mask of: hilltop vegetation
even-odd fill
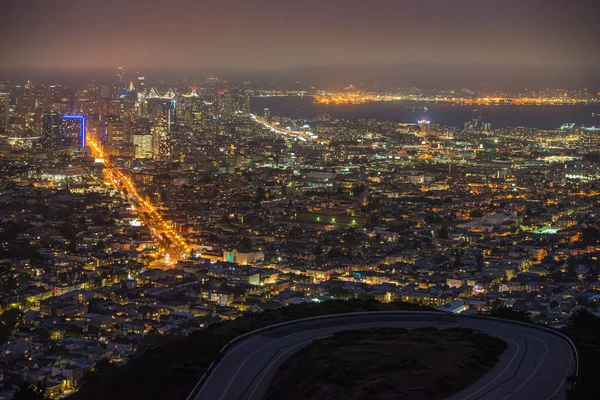
[[[293,356],[280,368],[266,396],[266,400],[276,400],[285,398],[289,400],[311,400],[344,399],[351,400],[372,399],[393,400],[400,396],[415,400],[445,398],[469,386],[491,369],[495,365],[506,348],[506,343],[497,338],[468,329],[449,329],[423,328],[411,330],[399,328],[374,328],[363,330],[338,332],[332,337],[318,340]]]

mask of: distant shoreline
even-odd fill
[[[470,120],[472,111],[478,109],[484,122],[491,122],[492,129],[517,126],[532,127],[542,129],[558,129],[563,123],[573,123],[588,126],[600,125],[600,118],[591,114],[600,114],[600,104],[548,105],[468,105],[446,102],[418,101],[412,100],[375,101],[356,104],[333,104],[315,103],[311,96],[298,97],[288,96],[279,96],[275,97],[253,97],[251,103],[252,112],[261,116],[265,107],[269,109],[272,116],[300,119],[312,119],[321,114],[329,114],[332,119],[344,119],[352,121],[363,119],[375,119],[379,121],[406,122],[416,122],[421,119],[425,118],[436,124],[455,126],[463,126],[464,122]],[[408,110],[404,108],[416,105],[427,105],[428,111]]]

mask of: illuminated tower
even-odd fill
[[[171,153],[171,149],[170,136],[168,132],[168,128],[167,119],[162,115],[157,115],[153,122],[151,129],[152,140],[153,144],[154,158],[159,158],[170,157]]]
[[[237,93],[237,100],[236,98],[237,106],[237,111],[243,114],[250,114],[250,81],[245,81],[242,87]]]
[[[63,115],[61,121],[61,137],[63,144],[70,146],[79,147],[83,148],[86,144],[86,117],[77,115]]]
[[[145,87],[145,77],[139,75],[137,79],[138,81],[137,87],[139,92],[145,92],[146,88]]]
[[[231,90],[225,90],[217,92],[216,101],[217,111],[220,116],[224,117],[228,117],[232,115],[234,110],[233,103],[232,94]]]
[[[242,111],[246,114],[250,114],[251,111],[250,106],[251,93],[250,88],[250,81],[246,81],[245,83],[244,81],[243,92],[243,102]]]
[[[45,147],[54,147],[61,144],[61,116],[57,113],[44,113],[42,116],[42,129],[41,133],[42,137],[42,141]]]
[[[154,154],[154,144],[153,135],[144,133],[133,134],[134,152],[134,158],[153,158]]]
[[[124,88],[125,86],[125,72],[123,68],[122,67],[118,67],[117,70],[117,86],[119,89],[120,90]]]
[[[4,133],[8,132],[9,128],[9,95],[6,93],[0,93],[0,133]]]
[[[115,146],[122,145],[126,140],[125,124],[117,118],[109,118],[106,125],[107,143],[110,146]]]

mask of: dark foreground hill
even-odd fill
[[[300,318],[329,314],[362,311],[393,310],[432,310],[408,303],[390,303],[382,304],[372,301],[348,300],[350,301],[337,300],[320,303],[293,305],[215,325],[193,335],[183,337],[163,336],[156,334],[149,335],[143,347],[128,364],[120,368],[104,363],[100,363],[98,370],[86,377],[86,382],[80,390],[69,397],[70,400],[79,400],[160,399],[164,400],[186,398],[198,380],[206,371],[211,363],[218,359],[220,349],[232,339],[242,334],[268,325]]]
[[[506,347],[506,343],[495,337],[468,329],[449,329],[423,328],[411,330],[400,328],[370,328],[372,329],[338,332],[332,337],[318,340],[290,358],[279,370],[266,396],[266,400],[316,400],[339,399],[353,400],[374,399],[389,400],[401,398],[416,400],[443,399],[469,386],[495,366]]]

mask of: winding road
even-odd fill
[[[259,400],[264,396],[278,368],[293,354],[314,340],[329,336],[338,331],[376,327],[402,327],[407,329],[432,326],[442,329],[455,327],[476,329],[504,340],[508,347],[495,367],[471,386],[452,396],[450,400],[564,399],[568,388],[567,377],[577,373],[577,354],[566,338],[546,328],[483,317],[470,317],[434,312],[391,312],[382,312],[339,314],[298,320],[261,329],[239,337],[224,350],[220,361],[209,369],[209,373],[202,378],[187,400]]]

